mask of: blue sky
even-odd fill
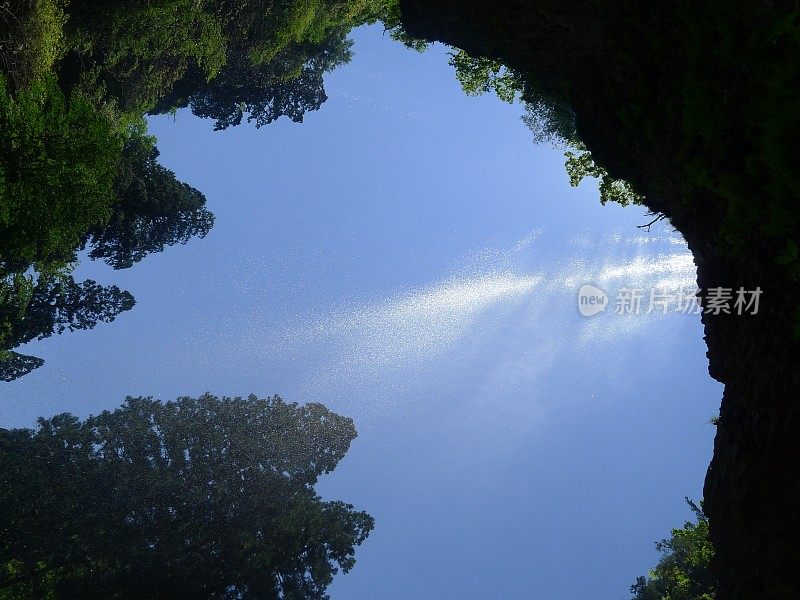
[[[692,283],[692,262],[680,238],[661,222],[649,233],[635,227],[649,220],[641,208],[601,207],[594,182],[570,188],[560,152],[534,143],[519,118],[523,110],[490,97],[468,98],[460,91],[441,45],[417,55],[372,28],[356,31],[355,60],[327,77],[328,102],[299,125],[283,120],[258,130],[247,125],[220,132],[186,112],[151,120],[164,164],[205,193],[218,221],[208,237],[151,257],[127,271],[114,272],[100,263],[81,264],[77,274],[131,290],[139,304],[112,324],[39,342],[30,351],[47,359],[44,367],[3,388],[3,426],[31,426],[37,416],[67,411],[85,415],[118,405],[126,395],[151,395],[166,399],[202,393],[280,395],[291,401],[319,401],[354,419],[360,435],[339,468],[318,486],[323,496],[344,499],[376,516],[376,531],[359,551],[355,571],[336,580],[330,593],[336,599],[623,599],[631,582],[657,561],[653,543],[690,516],[682,497],[699,498],[715,432],[710,424],[723,390],[708,377],[700,317],[676,314],[619,316],[610,309],[592,318],[579,316],[575,294],[588,281],[610,291],[624,285],[649,286],[662,281]]]

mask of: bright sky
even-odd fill
[[[682,497],[700,498],[714,432],[708,421],[718,407],[722,387],[709,379],[698,315],[615,315],[613,291],[625,285],[645,288],[662,281],[692,284],[694,271],[685,243],[661,222],[649,233],[635,227],[649,220],[641,208],[601,207],[595,183],[570,188],[560,152],[534,143],[519,118],[522,110],[491,97],[467,98],[460,90],[441,45],[418,55],[371,28],[357,31],[354,62],[327,77],[328,102],[301,125],[284,120],[258,130],[246,125],[221,133],[186,112],[151,120],[163,163],[204,193],[218,221],[208,238],[148,258],[128,271],[114,272],[99,262],[81,266],[77,275],[129,289],[139,304],[112,324],[37,342],[30,351],[45,358],[46,366],[3,388],[3,426],[31,426],[37,416],[69,411],[82,416],[119,405],[126,395],[151,395],[166,399],[210,391],[219,395],[280,394],[289,401],[318,401],[354,419],[360,435],[339,468],[318,486],[324,496],[348,501],[376,517],[376,531],[358,551],[355,571],[337,578],[331,590],[333,600],[454,599],[614,600],[628,598],[627,588],[658,559],[652,544],[690,516]],[[590,282],[613,293],[608,310],[588,319],[577,312],[577,289]]]

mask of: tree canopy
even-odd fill
[[[325,599],[328,586],[338,571],[347,572],[355,565],[354,553],[373,528],[373,518],[344,502],[322,500],[313,488],[320,476],[333,471],[357,435],[352,422],[318,404],[296,405],[278,398],[203,396],[197,398],[184,397],[168,404],[151,398],[128,398],[120,408],[83,419],[67,414],[39,420],[37,429],[0,430],[0,598],[192,598]]]
[[[10,352],[27,335],[15,330],[26,322],[23,314],[34,307],[29,296],[40,280],[49,284],[69,276],[82,249],[116,269],[129,268],[148,255],[208,234],[214,221],[203,194],[160,164],[154,138],[146,134],[145,115],[169,113],[188,107],[197,116],[213,119],[218,130],[249,121],[260,127],[285,116],[297,122],[326,102],[323,75],[351,59],[350,29],[384,18],[396,30],[400,19],[395,0],[165,0],[161,2],[78,0],[13,0],[0,10],[0,371],[4,380],[19,377],[41,364],[41,360]]]
[[[150,138],[133,134],[124,144],[114,184],[115,201],[110,219],[102,226],[94,226],[88,232],[83,245],[91,247],[90,258],[103,259],[115,269],[128,268],[151,253],[161,252],[167,246],[186,243],[193,237],[205,237],[214,225],[214,215],[205,208],[206,198],[201,192],[185,183],[178,181],[174,173],[156,162],[159,153]]]
[[[710,570],[710,566],[714,553],[713,547],[709,539],[709,527],[708,520],[702,509],[687,499],[689,505],[696,517],[695,523],[687,521],[681,529],[673,529],[671,536],[656,543],[656,547],[661,554],[661,558],[655,568],[646,576],[638,577],[636,582],[631,588],[632,600],[714,600],[717,586],[715,578]]]
[[[39,340],[68,331],[92,329],[100,322],[112,322],[121,313],[131,309],[136,304],[132,294],[115,286],[103,286],[90,279],[77,284],[71,276],[41,277],[34,284],[26,277],[18,275],[0,289],[0,323],[4,327],[0,332],[0,380],[11,381],[28,373],[43,364],[42,359],[10,351],[30,341]]]
[[[327,99],[323,79],[324,74],[351,60],[351,43],[346,37],[347,30],[338,30],[320,42],[306,42],[295,45],[266,62],[254,63],[248,53],[232,56],[217,77],[207,82],[198,70],[191,70],[160,103],[154,112],[161,112],[189,106],[196,116],[215,119],[215,129],[220,130],[240,124],[245,116],[258,127],[268,124],[283,116],[300,123],[307,112],[318,110]]]
[[[95,110],[90,101],[78,93],[66,97],[51,75],[12,95],[7,87],[5,78],[0,73],[0,270],[23,270],[31,265],[45,271],[73,261],[75,248],[88,228],[108,219],[113,198],[112,186],[122,146],[121,137],[107,116]]]

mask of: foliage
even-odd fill
[[[24,311],[13,310],[6,316],[11,325],[11,348],[36,339],[40,340],[67,331],[91,329],[101,322],[111,322],[121,313],[131,309],[136,304],[131,294],[114,286],[103,286],[92,280],[85,280],[79,284],[70,276],[55,278],[42,277],[33,288]]]
[[[264,5],[251,2],[235,2],[231,1],[220,2],[217,10],[227,37],[227,59],[218,76],[210,80],[196,69],[189,69],[173,88],[154,108],[154,112],[167,112],[190,105],[194,115],[216,119],[215,129],[223,129],[240,124],[245,114],[259,127],[285,116],[296,122],[302,121],[306,112],[317,110],[327,98],[323,83],[323,74],[351,60],[351,43],[346,36],[352,27],[382,18],[386,11],[383,0],[334,1],[320,0],[301,2],[294,0],[275,0]]]
[[[25,355],[11,351],[2,351],[0,354],[0,381],[4,381],[8,382],[13,381],[29,373],[44,364],[44,360],[38,357]],[[2,592],[0,598],[3,598]]]
[[[404,44],[405,46],[418,52],[423,52],[430,46],[429,42],[414,37],[408,34],[403,27],[399,0],[386,0],[380,12],[379,20],[382,21],[386,31],[389,32],[391,38]]]
[[[192,0],[170,0],[155,4],[146,2],[112,3],[109,10],[98,7],[89,2],[74,2],[71,7],[72,19],[67,42],[80,54],[81,72],[86,72],[87,66],[95,66],[96,83],[123,110],[139,114],[152,108],[163,94],[192,66],[197,66],[208,79],[215,76],[225,62],[225,40],[219,23],[205,8],[205,3]]]
[[[154,140],[145,134],[144,114],[171,112],[189,106],[195,115],[215,119],[217,130],[240,124],[245,117],[259,127],[286,115],[296,122],[326,102],[323,75],[352,58],[348,33],[354,26],[393,19],[396,34],[400,18],[396,0],[7,0],[0,12],[0,370],[3,378],[14,379],[42,363],[11,351],[40,316],[25,314],[36,307],[32,290],[61,281],[76,285],[69,276],[80,250],[88,248],[90,258],[102,259],[115,269],[128,268],[152,252],[205,235],[214,224],[201,193],[158,164]]]
[[[128,3],[112,2],[108,11],[88,0],[76,0],[71,7],[72,24],[69,28],[68,46],[76,52],[68,70],[75,81],[89,64],[95,66],[95,85],[102,87],[106,95],[125,111],[163,111],[185,106],[190,95],[207,95],[205,86],[216,79],[215,89],[225,88],[223,96],[235,96],[237,84],[251,89],[240,101],[253,103],[253,84],[247,76],[255,73],[261,88],[268,84],[274,88],[300,76],[303,64],[326,62],[321,55],[329,47],[328,40],[344,37],[352,27],[378,20],[385,12],[385,0],[263,0],[166,0],[157,4],[138,1]],[[293,64],[291,76],[277,66]],[[326,61],[330,68],[337,66],[337,62]]]
[[[346,572],[353,568],[355,548],[365,540],[374,526],[372,517],[341,501],[323,501],[313,489],[320,475],[333,471],[356,435],[352,421],[316,404],[286,404],[278,397],[220,398],[207,394],[196,399],[185,397],[168,404],[149,398],[128,398],[123,407],[81,420],[67,413],[39,421],[37,429],[0,430],[0,585],[11,598],[204,598],[325,599],[325,590],[338,570]]]
[[[256,4],[252,6],[260,10],[255,13],[253,21],[259,25],[258,29],[251,26],[250,30],[259,34],[250,38],[253,44],[250,54],[252,64],[261,64],[277,57],[279,53],[296,45],[306,43],[317,44],[324,41],[330,35],[348,31],[354,27],[377,20],[382,13],[383,2],[379,0],[307,0],[303,2],[296,0],[276,0],[270,3],[270,10],[265,11]]]
[[[186,243],[194,236],[205,237],[213,226],[214,216],[205,207],[206,198],[201,192],[177,179],[174,173],[157,163],[158,150],[154,147],[152,137],[134,133],[125,143],[114,183],[114,189],[116,200],[110,220],[104,226],[92,228],[89,232],[85,244],[91,247],[90,257],[94,259],[102,258],[115,269],[129,268],[149,254],[162,251],[167,246]]]
[[[121,140],[113,125],[80,96],[65,97],[52,75],[11,96],[0,74],[0,267],[7,270],[34,265],[41,270],[56,268],[71,261],[84,233],[89,227],[102,223],[108,218],[113,197],[112,184],[121,147]]]
[[[523,93],[522,99],[524,104],[525,113],[522,117],[522,121],[533,134],[534,142],[538,144],[546,143],[559,149],[576,148],[582,145],[575,129],[575,117],[570,107],[535,90],[528,84]]]
[[[324,88],[323,74],[349,61],[351,43],[341,31],[318,43],[303,43],[286,50],[268,62],[254,64],[247,55],[233,55],[218,77],[208,82],[194,72],[176,84],[172,94],[163,100],[155,112],[160,112],[190,106],[196,116],[216,119],[215,129],[220,130],[240,124],[245,114],[258,128],[285,116],[296,122],[302,122],[305,113],[319,109],[327,98]]]
[[[0,284],[0,325],[2,332],[0,339],[0,380],[11,381],[44,364],[41,359],[16,353],[10,350],[33,340],[39,340],[68,331],[92,329],[100,322],[112,322],[121,313],[131,309],[136,304],[131,294],[114,286],[103,286],[90,279],[79,284],[70,276],[40,276],[34,286],[30,277],[17,274]]]
[[[600,202],[605,205],[610,199],[624,206],[631,204],[641,204],[645,198],[635,192],[630,183],[610,177],[607,171],[594,161],[591,154],[578,138],[571,109],[540,90],[519,73],[507,68],[499,61],[483,57],[473,57],[461,49],[450,53],[450,64],[455,68],[456,76],[463,90],[469,95],[478,95],[492,91],[504,102],[513,103],[518,97],[524,102],[526,112],[522,119],[532,132],[537,143],[547,142],[557,147],[571,148],[565,152],[566,161],[565,166],[571,185],[576,186],[587,176],[599,179]]]
[[[604,205],[610,200],[618,203],[623,206],[627,206],[631,204],[642,204],[644,199],[641,195],[637,194],[628,182],[610,177],[607,171],[595,163],[591,154],[582,143],[576,143],[575,148],[576,152],[569,150],[565,152],[566,162],[565,167],[572,186],[578,186],[584,178],[591,177],[599,179],[600,202]]]
[[[55,62],[63,54],[63,29],[66,19],[62,0],[17,0],[0,6],[0,62],[17,88],[25,88],[34,81],[44,78],[51,70]]]
[[[461,49],[450,53],[450,63],[455,69],[456,77],[467,95],[478,95],[492,91],[502,100],[512,104],[524,88],[520,78],[517,74],[503,66],[500,62],[483,57],[472,57]]]
[[[647,577],[638,577],[636,582],[631,588],[632,600],[714,600],[716,591],[716,581],[709,569],[714,553],[709,537],[709,527],[708,520],[701,507],[686,499],[696,518],[696,522],[686,522],[682,529],[673,529],[671,537],[655,544],[661,555],[659,562]]]
[[[12,356],[9,350],[13,345],[13,340],[15,336],[12,325],[23,316],[33,293],[32,277],[21,273],[13,273],[0,278],[0,366]]]

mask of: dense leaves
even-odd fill
[[[44,269],[63,265],[73,259],[75,249],[87,229],[108,219],[113,198],[112,187],[122,143],[109,119],[93,107],[87,99],[76,94],[66,98],[51,75],[12,96],[0,74],[0,270],[19,270],[35,264]]]
[[[299,44],[267,62],[254,64],[248,55],[233,56],[215,79],[207,82],[197,70],[192,71],[174,87],[173,92],[162,100],[155,112],[178,109],[189,106],[196,116],[216,119],[215,129],[219,130],[240,124],[245,114],[258,128],[285,116],[300,123],[307,112],[319,109],[327,98],[324,88],[323,75],[334,68],[351,60],[350,41],[346,39],[345,32],[336,32],[321,42]]]
[[[482,57],[473,57],[461,49],[450,53],[450,63],[455,69],[456,76],[464,91],[469,95],[477,95],[494,91],[500,99],[506,102],[513,102],[523,88],[522,82],[518,75],[507,69],[497,61]]]
[[[38,368],[44,364],[44,360],[38,357],[26,355],[11,351],[4,351],[2,359],[0,362],[0,380],[8,382],[19,378]]]
[[[90,258],[103,259],[115,269],[128,268],[151,253],[161,252],[166,246],[186,243],[193,237],[205,237],[214,224],[214,215],[205,209],[206,198],[202,193],[187,184],[178,181],[174,173],[156,162],[159,153],[150,140],[142,135],[132,135],[124,146],[114,185],[116,199],[111,217],[104,226],[91,228],[85,244],[91,247]]]
[[[325,73],[349,61],[351,43],[346,36],[352,27],[376,20],[383,12],[383,2],[374,0],[346,1],[316,1],[276,0],[264,3],[229,1],[220,2],[216,10],[227,36],[226,61],[217,76],[210,79],[199,69],[191,69],[156,106],[155,113],[190,106],[194,115],[216,119],[215,129],[223,129],[240,124],[245,115],[259,127],[284,116],[299,123],[307,112],[319,109],[326,99],[323,81]]]
[[[25,88],[32,82],[42,79],[50,73],[54,63],[60,57],[63,47],[63,30],[67,17],[63,9],[65,4],[60,0],[5,0],[0,6],[0,71],[10,75],[14,86],[18,88]]]
[[[605,205],[608,201],[614,201],[625,207],[631,204],[642,204],[644,200],[643,196],[637,194],[628,182],[611,177],[606,170],[595,162],[591,154],[582,143],[576,142],[573,150],[568,150],[564,153],[567,160],[565,166],[572,186],[578,186],[587,176],[599,180],[600,202]]]
[[[279,398],[223,398],[207,395],[165,403],[149,398],[128,398],[121,408],[82,420],[68,414],[40,420],[36,430],[0,430],[0,591],[0,598],[196,598],[323,599],[335,573],[353,568],[355,547],[365,541],[373,526],[373,518],[341,501],[323,501],[313,490],[319,476],[334,470],[356,435],[352,421],[316,404],[286,404]]]
[[[131,294],[114,286],[103,286],[89,279],[78,284],[69,276],[55,279],[41,278],[34,288],[25,310],[8,315],[14,334],[11,347],[37,339],[42,339],[66,331],[83,330],[93,328],[97,323],[113,321],[120,313],[131,309],[135,303]]]
[[[122,110],[137,114],[149,110],[191,66],[197,66],[207,79],[216,75],[225,62],[225,41],[219,21],[208,12],[207,3],[190,0],[170,0],[166,2],[152,3],[139,1],[103,3],[75,1],[70,6],[71,18],[68,23],[66,44],[71,52],[61,73],[100,91],[106,99],[113,101]]]
[[[639,577],[631,588],[632,600],[711,600],[715,599],[716,581],[709,568],[714,554],[713,547],[709,539],[709,527],[708,520],[701,508],[687,499],[689,505],[696,517],[696,522],[686,522],[682,529],[673,529],[671,537],[655,544],[662,556],[659,562],[647,577]]]
[[[17,276],[0,287],[0,323],[4,327],[0,336],[0,380],[11,381],[44,364],[41,359],[9,351],[33,340],[39,340],[68,331],[91,329],[101,322],[111,322],[121,313],[131,309],[136,304],[132,295],[116,286],[103,286],[90,279],[77,284],[71,276],[40,277],[35,285],[28,278]]]

